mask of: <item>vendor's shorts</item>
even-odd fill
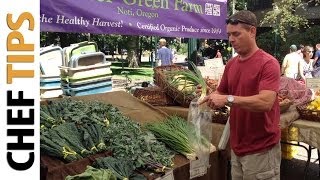
[[[281,148],[280,143],[279,143],[269,150],[264,152],[240,157],[235,155],[233,151],[231,151],[231,170],[232,180],[280,180],[280,174],[281,152]]]

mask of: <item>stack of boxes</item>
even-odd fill
[[[62,95],[61,85],[60,80],[60,73],[59,66],[61,66],[63,61],[63,55],[62,48],[58,46],[51,45],[40,49],[40,97],[41,99],[54,98],[59,96]]]
[[[71,96],[78,96],[94,94],[107,92],[112,90],[112,78],[111,63],[106,61],[104,53],[98,52],[97,45],[92,42],[81,42],[83,43],[74,44],[63,49],[64,57],[63,66],[60,66],[61,87],[64,95]]]

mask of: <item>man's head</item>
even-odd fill
[[[238,54],[241,56],[245,55],[251,52],[254,47],[256,47],[256,34],[257,20],[255,15],[250,11],[244,10],[236,13],[232,15],[228,18],[226,22],[227,24],[227,31],[230,43]]]
[[[316,49],[319,50],[320,50],[320,44],[316,44]]]
[[[293,44],[293,45],[290,46],[290,52],[296,52],[297,50],[297,46]]]
[[[166,46],[166,40],[162,38],[162,39],[159,40],[159,43],[161,47]]]

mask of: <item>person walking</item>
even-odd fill
[[[157,60],[156,58],[157,66],[159,66],[172,65],[173,63],[173,56],[172,51],[168,48],[166,46],[166,40],[164,39],[160,39],[159,42],[160,47],[157,53]]]
[[[287,54],[284,59],[282,65],[282,73],[285,77],[294,78],[296,79],[298,74],[298,64],[301,58],[301,57],[297,52],[297,46],[295,45],[291,45],[290,48],[290,53]]]
[[[280,84],[280,66],[277,60],[271,55],[259,48],[256,43],[257,23],[256,17],[251,11],[243,10],[230,16],[227,20],[227,33],[231,44],[239,56],[234,57],[227,63],[220,83],[216,91],[206,96],[199,104],[205,103],[212,109],[222,107],[226,105],[230,106],[230,117],[229,121],[230,125],[231,163],[231,174],[233,180],[280,179],[281,148],[280,145],[280,116],[279,103],[277,97]]]

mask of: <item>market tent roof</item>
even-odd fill
[[[174,37],[199,38],[222,39],[227,39],[225,21],[227,14],[227,0],[151,0],[61,0],[40,0],[41,5],[40,12],[41,31],[56,32],[76,32],[102,34],[144,35]]]

